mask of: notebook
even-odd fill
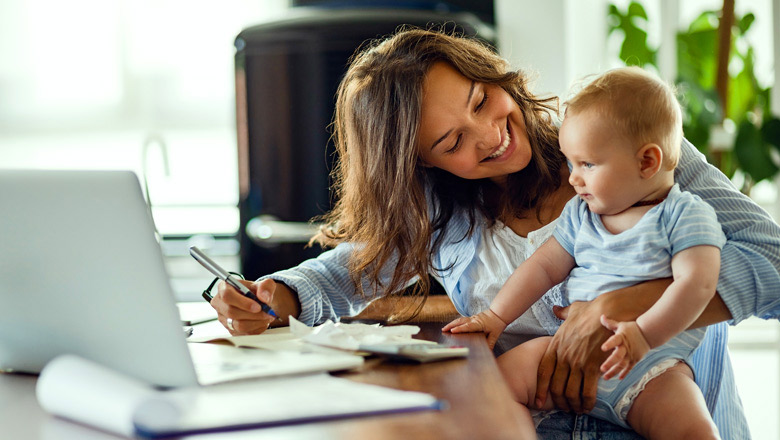
[[[287,353],[187,344],[149,211],[136,175],[129,171],[76,171],[0,170],[0,305],[0,371],[37,373],[52,359],[61,354],[74,354],[159,387],[177,387],[209,384],[245,378],[354,368],[362,364],[362,358],[351,354]]]
[[[447,409],[446,403],[429,394],[412,391],[403,391],[332,376],[323,373],[226,383],[208,387],[188,387],[161,391],[90,361],[71,355],[61,355],[46,365],[36,384],[36,396],[41,408],[60,417],[128,437],[159,438],[181,437],[185,435],[248,428],[258,428],[416,411]],[[251,437],[263,437],[261,433],[254,432]],[[308,437],[299,434],[295,437]]]

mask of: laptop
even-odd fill
[[[178,387],[210,384],[245,378],[354,368],[362,364],[362,358],[348,353],[339,354],[279,352],[187,343],[149,210],[142,194],[137,176],[131,171],[78,171],[0,170],[0,301],[0,371],[37,373],[54,357],[66,353],[75,354],[160,387]]]

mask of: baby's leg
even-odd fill
[[[636,398],[627,415],[628,424],[641,435],[649,439],[720,439],[717,428],[712,420],[701,392],[693,379],[693,375],[687,364],[680,362],[647,383],[646,387]]]
[[[535,425],[528,407],[529,403],[534,402],[538,365],[552,337],[539,337],[518,346],[498,357],[497,361],[500,371],[508,384],[513,397],[518,403],[517,407],[518,417],[522,425],[528,428],[527,432],[516,433],[519,438],[536,438]],[[553,409],[553,402],[548,398],[544,409]]]
[[[500,369],[511,390],[516,401],[526,407],[533,404],[536,391],[538,366],[552,338],[548,337],[538,337],[518,346],[498,357],[497,361]],[[544,407],[538,409],[551,410],[555,408],[552,400],[547,398]]]

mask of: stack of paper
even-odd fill
[[[38,381],[36,392],[41,407],[53,414],[125,436],[136,435],[151,438],[181,435],[245,427],[261,427],[378,414],[435,409],[441,409],[442,403],[429,394],[403,391],[359,383],[322,374],[235,382],[212,386],[161,391],[92,362],[72,355],[66,355],[54,359],[44,368]]]

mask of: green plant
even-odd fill
[[[756,17],[751,13],[735,18],[731,31],[731,48],[729,52],[727,108],[723,108],[716,86],[718,71],[718,35],[722,11],[704,11],[677,35],[677,75],[676,82],[683,108],[685,136],[707,156],[709,161],[717,166],[731,178],[738,168],[745,174],[744,192],[748,192],[754,183],[774,177],[780,172],[775,156],[780,155],[780,119],[772,115],[770,109],[770,88],[761,86],[757,81],[754,70],[755,51],[745,37]],[[647,33],[648,16],[640,2],[632,1],[624,12],[612,3],[609,8],[609,34],[622,32],[623,36],[619,57],[627,64],[644,67],[651,65],[657,69],[657,50],[648,46]],[[721,125],[725,122],[737,128],[732,145],[722,151],[711,148],[710,136],[712,127]]]

